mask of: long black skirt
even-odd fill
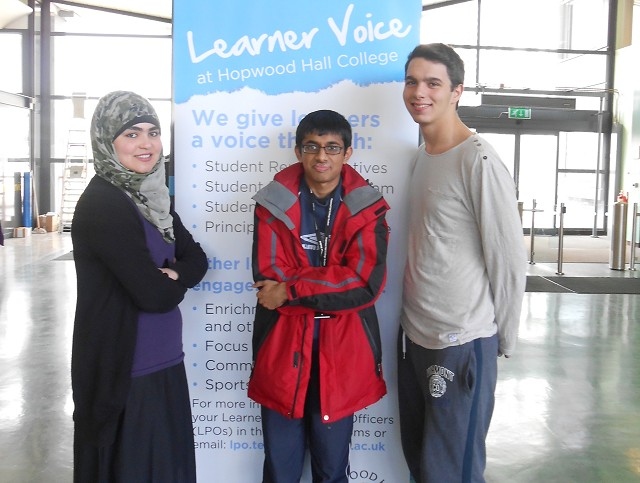
[[[74,442],[74,482],[79,483],[192,483],[196,481],[194,441],[189,396],[184,364],[180,364],[145,376],[133,378],[131,388],[114,444],[107,447],[100,447]]]

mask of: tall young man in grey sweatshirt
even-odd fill
[[[510,357],[515,347],[526,278],[526,257],[514,183],[507,169],[492,147],[463,123],[457,113],[458,102],[463,92],[464,64],[456,52],[443,43],[417,46],[409,56],[405,68],[404,102],[409,113],[420,128],[424,141],[416,153],[409,191],[409,221],[408,256],[404,277],[400,335],[398,343],[398,377],[400,418],[403,449],[411,474],[417,483],[482,482],[486,461],[485,441],[494,407],[498,355]]]

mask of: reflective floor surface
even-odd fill
[[[501,359],[495,414],[488,439],[487,481],[491,483],[566,482],[640,482],[640,295],[543,293],[527,293],[524,301],[518,350],[511,359]],[[32,234],[25,239],[7,239],[0,252],[0,483],[71,482],[72,406],[69,379],[70,345],[75,298],[75,274],[73,264],[67,255],[71,249],[70,234]],[[570,263],[563,266],[566,276],[638,277],[635,271],[610,271],[605,263]],[[556,265],[538,263],[527,266],[531,275],[555,275]]]

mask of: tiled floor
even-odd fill
[[[75,307],[75,270],[72,262],[51,260],[70,251],[71,245],[70,234],[49,233],[32,235],[24,239],[8,239],[0,250],[0,479],[3,483],[71,482],[72,405],[69,374],[72,326]]]
[[[508,360],[501,359],[496,408],[488,442],[487,482],[562,482],[640,482],[640,295],[541,293],[526,293],[522,315],[518,352]],[[75,300],[75,275],[72,261],[57,259],[69,253],[71,246],[69,234],[48,233],[23,239],[8,239],[0,252],[0,483],[71,482],[72,406],[69,383],[70,341]],[[565,263],[562,270],[568,276],[639,277],[636,271],[613,271],[604,263]],[[556,263],[536,263],[527,265],[531,275],[556,275]]]

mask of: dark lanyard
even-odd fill
[[[314,200],[315,198],[311,191],[311,200],[314,226],[317,240],[319,246],[321,266],[326,266],[327,262],[329,238],[330,238],[330,230],[334,196],[333,193],[330,198],[324,231],[324,233],[321,232],[318,226],[316,214],[316,204]]]

